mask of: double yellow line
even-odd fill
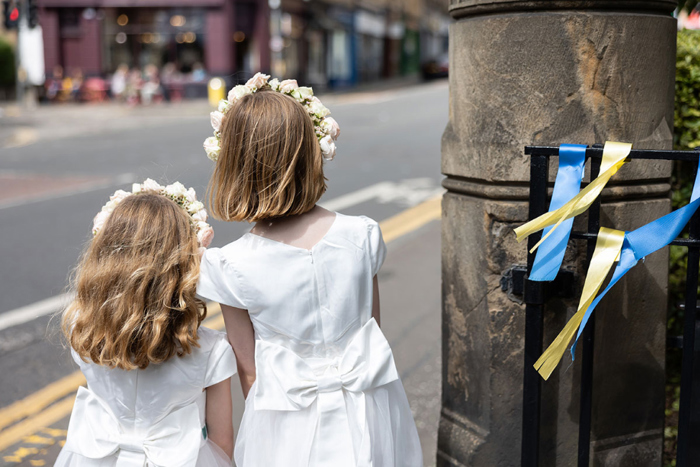
[[[80,371],[76,371],[18,401],[0,410],[0,452],[42,429],[68,416],[72,410],[76,390],[87,382]],[[385,242],[388,243],[421,227],[432,221],[441,219],[440,196],[424,202],[380,223]],[[202,325],[219,331],[224,328],[224,322],[219,305],[211,302],[208,307],[208,317]]]

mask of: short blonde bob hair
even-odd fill
[[[175,355],[182,356],[188,354],[198,345],[198,329],[206,314],[206,305],[195,297],[200,262],[196,234],[188,214],[173,201],[157,193],[142,193],[125,198],[119,203],[84,253],[74,279],[75,298],[62,315],[62,330],[70,345],[84,361],[91,361],[97,364],[126,370],[146,368],[150,363],[162,363]]]
[[[326,189],[320,146],[311,120],[303,106],[290,97],[270,90],[263,89],[245,97],[234,103],[227,111],[222,124],[221,151],[209,185],[209,203],[211,212],[216,219],[227,221],[243,221],[254,222],[258,220],[305,213],[313,208]]]

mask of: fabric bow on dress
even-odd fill
[[[145,433],[129,433],[125,431],[115,415],[101,399],[88,389],[79,387],[69,426],[65,449],[93,459],[103,458],[118,453],[116,467],[142,467],[150,463],[160,466],[184,467],[195,466],[198,456],[202,437],[199,407],[196,401],[171,412],[158,422],[150,426]]]
[[[317,432],[324,438],[322,443],[315,443],[314,455],[321,461],[321,465],[331,465],[335,467],[350,467],[372,465],[363,452],[359,454],[362,459],[355,459],[347,409],[344,397],[345,391],[359,395],[364,403],[364,392],[387,384],[399,379],[391,349],[385,337],[374,319],[370,319],[356,334],[339,357],[333,359],[303,358],[285,347],[261,340],[256,341],[256,366],[257,378],[254,398],[255,410],[295,411],[304,409],[317,402]],[[359,413],[358,417],[363,428],[365,423],[364,413]]]

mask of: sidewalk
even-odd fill
[[[206,99],[196,99],[172,103],[165,103],[148,106],[130,106],[126,104],[114,102],[74,104],[58,104],[40,105],[34,110],[21,109],[15,103],[0,103],[0,149],[27,146],[37,141],[67,138],[98,132],[111,132],[135,128],[161,126],[174,119],[195,119],[199,120],[213,110]],[[375,102],[383,95],[388,95],[421,86],[447,86],[446,81],[442,80],[426,83],[421,82],[417,77],[413,76],[373,83],[319,95],[328,106],[349,103],[368,103]]]

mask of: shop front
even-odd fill
[[[153,67],[186,75],[193,79],[204,79],[207,75],[233,76],[250,70],[241,68],[252,65],[259,69],[269,69],[269,54],[266,47],[269,42],[268,17],[261,22],[259,16],[268,14],[265,0],[142,0],[136,2],[129,0],[40,0],[40,19],[44,33],[46,70],[61,67],[68,72],[79,69],[87,75],[110,75],[120,68],[141,69]],[[238,55],[258,54],[254,59]]]

